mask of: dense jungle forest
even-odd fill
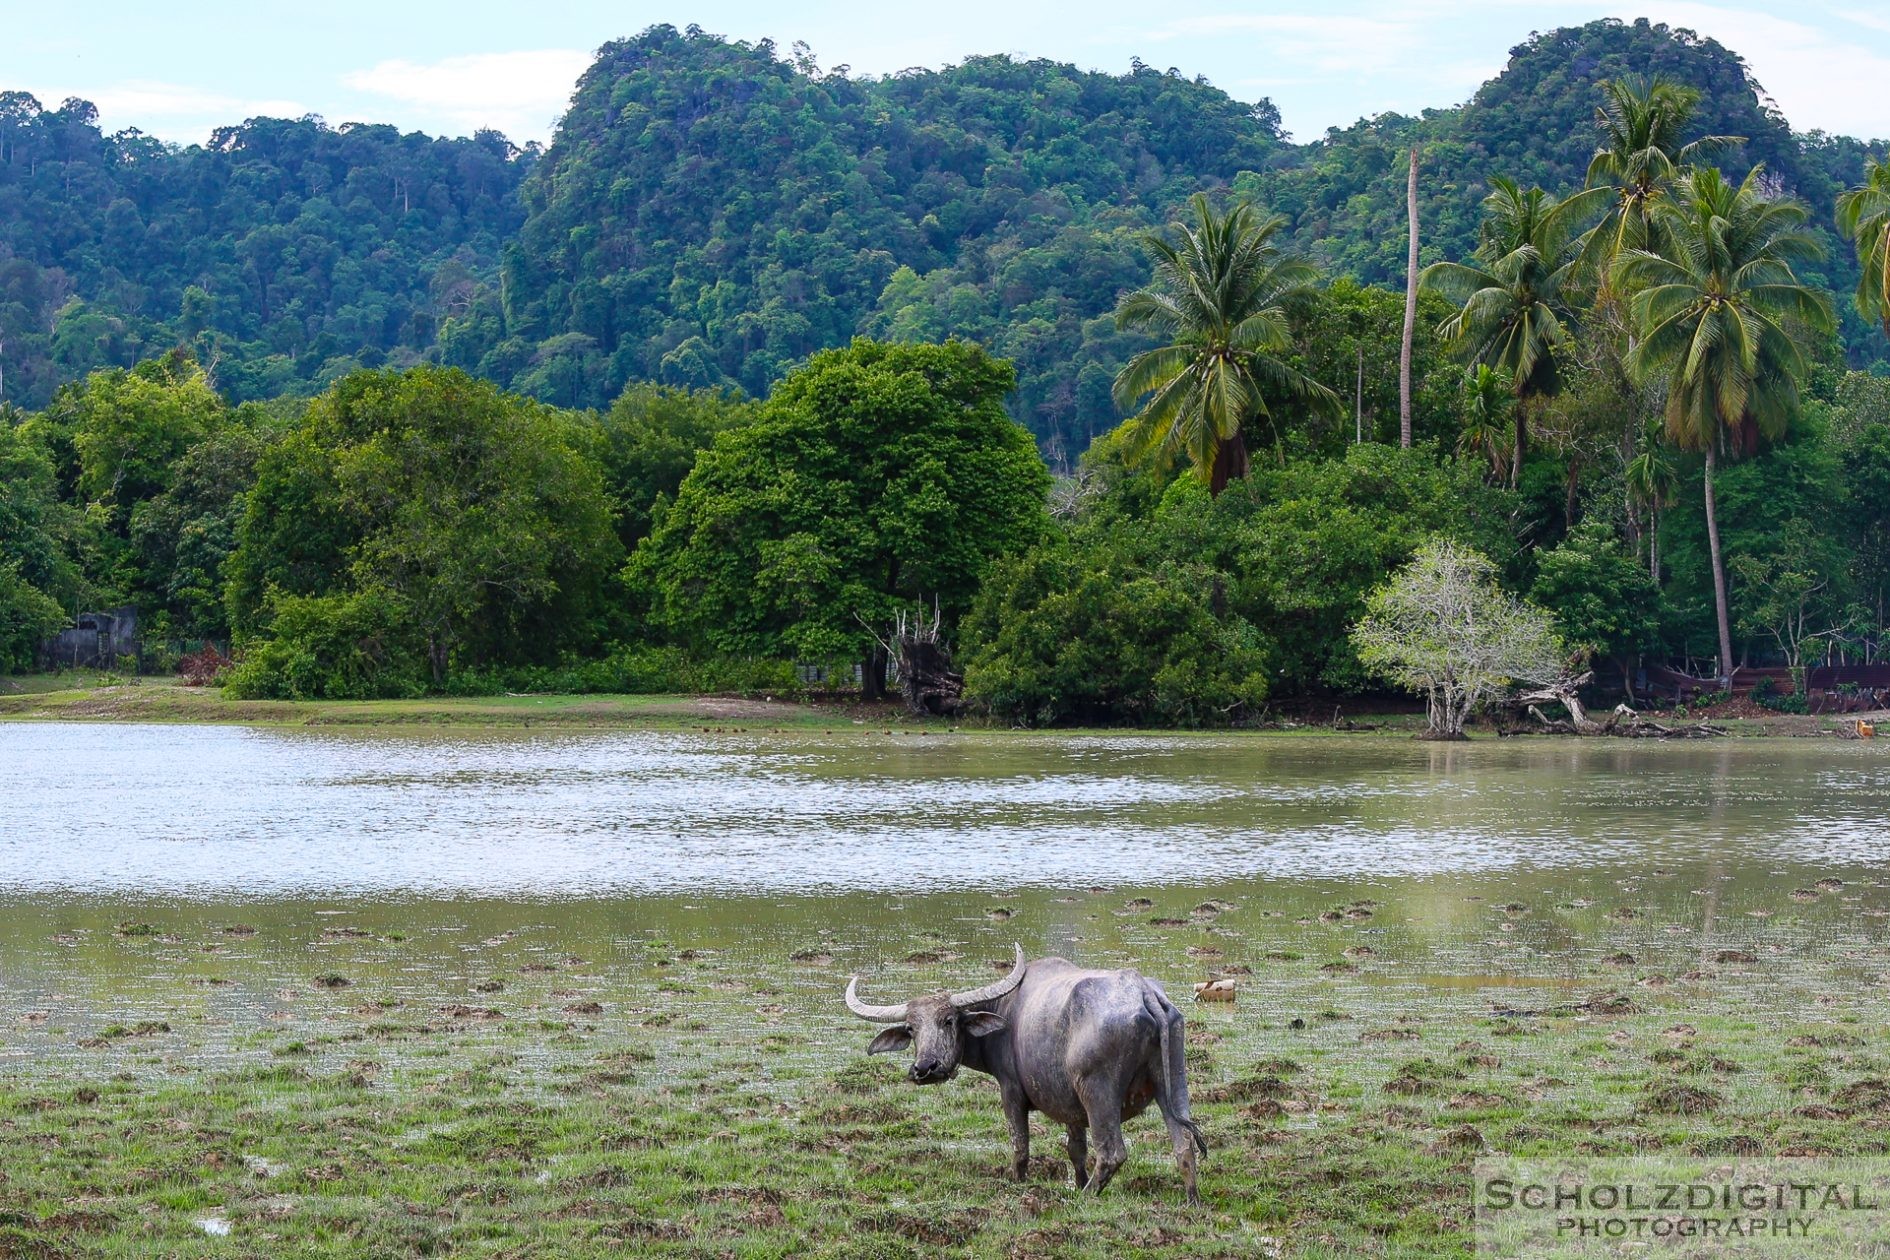
[[[1374,685],[1349,636],[1372,590],[1440,534],[1489,557],[1507,589],[1552,614],[1571,658],[1626,686],[1643,660],[1727,672],[1733,663],[1876,659],[1885,628],[1890,551],[1890,340],[1885,336],[1886,146],[1791,129],[1735,53],[1683,30],[1609,20],[1534,36],[1463,106],[1369,119],[1299,144],[1270,107],[1140,62],[1122,76],[998,57],[868,79],[791,52],[661,26],[599,50],[548,148],[301,120],[252,119],[187,148],[100,129],[90,104],[0,97],[0,668],[30,667],[38,640],[79,608],[136,603],[155,637],[233,644],[239,693],[336,697],[491,690],[789,689],[856,661],[869,696],[883,685],[889,627],[903,614],[937,619],[975,701],[1014,721],[1233,722],[1280,698],[1347,694]],[[1414,150],[1420,267],[1408,415],[1400,415],[1408,176]],[[1714,257],[1709,221],[1737,225],[1738,259]],[[1189,304],[1190,276],[1209,279],[1219,304]]]

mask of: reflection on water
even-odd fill
[[[1872,744],[1802,741],[1654,747],[1616,742],[1510,741],[1451,747],[1389,740],[981,735],[586,733],[428,735],[50,724],[1,726],[0,896],[137,894],[206,899],[338,895],[566,899],[649,893],[881,893],[1162,884],[1204,886],[1226,880],[1411,877],[1668,860],[1872,863],[1890,856],[1890,762]]]

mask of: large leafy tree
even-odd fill
[[[647,594],[657,623],[684,642],[725,652],[793,656],[814,661],[862,660],[866,695],[884,694],[886,656],[878,638],[900,608],[933,603],[948,622],[966,609],[992,559],[1028,546],[1045,528],[1049,474],[1027,431],[1010,420],[1002,403],[1016,380],[1009,364],[965,343],[898,345],[859,340],[847,349],[822,352],[776,387],[757,422],[723,431],[700,457],[625,573],[632,586]]]
[[[1527,421],[1531,402],[1555,394],[1561,385],[1560,354],[1571,340],[1574,317],[1576,273],[1580,258],[1578,230],[1609,198],[1607,189],[1591,189],[1560,200],[1538,188],[1522,189],[1513,181],[1498,176],[1485,203],[1482,237],[1472,263],[1437,262],[1425,270],[1422,282],[1449,295],[1460,306],[1439,329],[1467,355],[1472,366],[1488,365],[1507,374],[1519,403],[1514,412],[1514,438],[1510,469],[1512,485],[1517,484],[1527,452]]]
[[[1676,186],[1673,197],[1656,207],[1658,251],[1637,249],[1624,252],[1615,263],[1614,282],[1631,295],[1630,312],[1639,339],[1627,355],[1627,367],[1639,380],[1660,379],[1667,389],[1667,433],[1677,445],[1704,454],[1704,500],[1719,641],[1719,675],[1728,684],[1733,664],[1729,603],[1714,496],[1714,474],[1721,451],[1750,452],[1762,437],[1779,437],[1788,427],[1808,363],[1793,326],[1829,331],[1835,322],[1829,296],[1799,281],[1793,264],[1821,256],[1822,245],[1805,226],[1807,210],[1793,198],[1767,196],[1759,187],[1763,169],[1756,167],[1736,186],[1711,167],[1695,169]]]
[[[232,622],[238,636],[258,644],[291,639],[275,656],[287,672],[328,641],[359,641],[359,632],[335,633],[337,623],[398,629],[400,642],[385,657],[389,674],[441,683],[454,670],[553,658],[562,649],[586,642],[605,579],[620,553],[597,464],[575,419],[450,368],[351,373],[311,404],[299,427],[262,456],[229,565]],[[259,669],[250,689],[267,692],[277,683]]]
[[[1285,303],[1314,284],[1318,273],[1310,263],[1283,253],[1276,240],[1286,221],[1279,216],[1263,217],[1245,202],[1219,214],[1203,193],[1191,199],[1192,222],[1174,224],[1169,235],[1149,234],[1144,242],[1154,264],[1153,283],[1123,296],[1116,309],[1117,326],[1145,331],[1161,343],[1131,358],[1114,380],[1116,404],[1126,410],[1147,399],[1128,423],[1130,459],[1165,466],[1184,457],[1215,496],[1250,469],[1244,429],[1261,421],[1275,425],[1272,408],[1289,401],[1336,418],[1343,408],[1336,395],[1286,362],[1293,343]]]
[[[1886,334],[1890,336],[1890,162],[1870,159],[1863,184],[1845,191],[1837,199],[1837,221],[1840,229],[1854,244],[1862,272],[1854,299],[1860,313],[1879,322]]]

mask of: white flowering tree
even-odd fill
[[[1478,552],[1441,538],[1425,543],[1412,560],[1366,600],[1366,614],[1351,633],[1362,664],[1388,681],[1427,696],[1429,721],[1421,739],[1461,740],[1468,717],[1481,705],[1518,682],[1548,685],[1564,677],[1567,655],[1548,614],[1504,593],[1497,585],[1495,564]]]

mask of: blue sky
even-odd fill
[[[1456,104],[1504,65],[1508,49],[1532,32],[1603,16],[1648,18],[1694,29],[1740,52],[1795,126],[1890,138],[1890,9],[1880,0],[1796,0],[1789,4],[1675,0],[1634,5],[1514,0],[1249,0],[1247,4],[1092,0],[1084,6],[962,0],[912,13],[858,0],[800,5],[744,0],[612,4],[548,0],[532,7],[475,0],[331,0],[321,5],[209,0],[160,7],[145,0],[95,0],[60,14],[40,3],[0,0],[0,87],[30,90],[51,106],[71,94],[94,100],[107,129],[133,125],[172,141],[200,141],[214,126],[256,115],[322,114],[332,123],[363,119],[453,135],[492,125],[519,140],[546,139],[592,49],[654,23],[691,24],[734,38],[806,41],[822,65],[873,74],[941,64],[986,51],[1048,57],[1108,71],[1124,71],[1132,58],[1205,76],[1241,100],[1271,96],[1300,140],[1369,113]]]

